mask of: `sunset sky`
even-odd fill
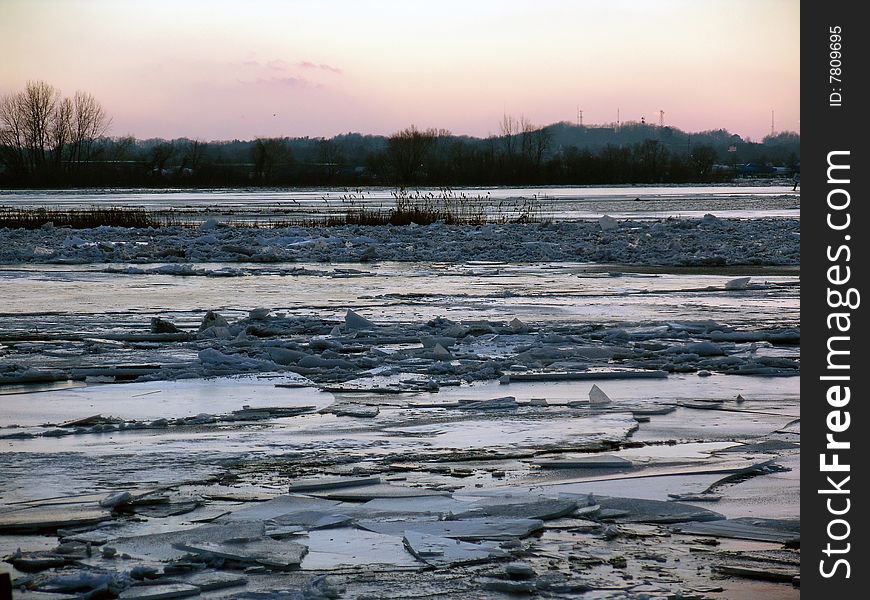
[[[576,120],[578,104],[585,124],[606,123],[617,119],[658,121],[660,109],[665,111],[665,123],[690,131],[723,128],[758,140],[770,132],[772,109],[777,131],[799,131],[799,0],[465,0],[461,1],[265,0],[234,1],[208,0],[0,0],[0,95],[22,89],[27,80],[45,80],[70,95],[80,88],[97,96],[114,120],[110,134],[168,138],[247,139],[259,136],[329,136],[350,131],[385,134],[409,125],[445,128],[457,134],[486,135],[497,132],[501,114],[523,115],[536,124]]]

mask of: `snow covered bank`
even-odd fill
[[[787,219],[727,220],[708,215],[701,219],[667,219],[659,221],[588,221],[472,226],[449,226],[438,223],[428,226],[347,226],[327,228],[288,228],[266,229],[227,227],[209,222],[198,228],[131,229],[104,227],[81,230],[47,227],[37,230],[0,230],[0,264],[35,263],[84,263],[294,262],[364,262],[376,260],[454,262],[481,261],[535,262],[540,261],[569,261],[674,266],[759,265],[799,265],[800,221]]]

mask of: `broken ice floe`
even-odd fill
[[[406,391],[491,379],[506,383],[667,377],[670,373],[724,374],[786,376],[799,373],[797,329],[736,329],[717,322],[695,323],[676,322],[653,326],[592,327],[582,324],[530,326],[518,320],[457,322],[439,317],[425,322],[375,322],[348,308],[342,330],[335,319],[261,311],[231,319],[213,311],[206,312],[197,328],[181,327],[161,317],[154,317],[146,333],[103,332],[99,336],[52,334],[41,336],[63,347],[85,346],[65,359],[51,358],[52,369],[45,368],[45,353],[66,353],[47,348],[45,343],[16,342],[9,363],[0,367],[0,385],[66,380],[104,381],[157,380],[256,372],[292,372],[328,386],[346,385]],[[378,385],[377,377],[387,373],[395,374],[390,386]],[[140,365],[129,361],[134,354],[142,358]]]
[[[461,541],[461,540],[408,530],[404,532],[403,541],[408,550],[417,558],[423,562],[436,567],[449,567],[454,565],[488,561],[505,557],[508,554],[495,545],[475,544]]]
[[[298,567],[308,550],[307,546],[297,543],[284,540],[276,540],[264,538],[232,542],[179,542],[175,544],[175,548],[206,558],[221,558],[232,562],[244,564],[258,564],[275,570],[288,570]]]

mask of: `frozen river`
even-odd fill
[[[472,206],[481,206],[486,213],[510,218],[525,203],[536,207],[536,215],[543,218],[570,219],[596,218],[606,214],[619,218],[643,219],[673,217],[700,217],[709,212],[724,218],[799,218],[800,194],[793,191],[788,181],[767,185],[708,185],[573,187],[421,189],[408,192],[423,197],[460,199]],[[0,206],[19,207],[87,208],[94,206],[142,207],[157,213],[197,219],[202,213],[242,222],[303,218],[344,212],[359,208],[386,210],[394,206],[396,190],[392,188],[334,189],[325,188],[309,189],[287,189],[153,190],[131,189],[106,190],[0,191]]]
[[[392,589],[397,596],[498,597],[513,584],[553,597],[649,598],[693,590],[693,597],[713,599],[797,598],[791,579],[799,563],[800,339],[798,196],[774,187],[651,188],[498,190],[514,199],[536,193],[553,204],[556,224],[469,227],[257,229],[215,226],[153,230],[0,230],[0,553],[18,585],[48,593],[71,581],[83,592],[104,586],[117,595],[147,570],[152,585],[197,587],[197,576],[234,577],[259,597],[286,598],[275,590],[346,589],[350,598]],[[316,212],[323,192],[258,191],[118,193],[2,193],[0,204],[78,206],[131,204],[204,214],[205,206],[256,220],[286,201]],[[724,567],[755,573],[781,572],[779,583],[720,576]],[[604,213],[632,217],[615,225],[563,222]],[[535,575],[521,581],[505,574],[507,561],[523,561]],[[99,505],[108,495],[126,493],[115,508]],[[366,202],[390,202],[387,192],[372,191]]]

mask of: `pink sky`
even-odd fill
[[[576,120],[579,105],[585,124],[615,122],[618,108],[622,119],[657,122],[662,109],[666,124],[690,131],[723,128],[757,140],[770,133],[772,109],[777,131],[799,131],[799,2],[795,0],[553,0],[329,1],[303,0],[277,1],[1,0],[0,11],[0,95],[23,88],[29,79],[43,79],[71,95],[77,88],[93,93],[113,117],[112,135],[134,134],[138,137],[197,137],[209,140],[271,136],[329,136],[350,131],[384,134],[409,125],[446,128],[455,133],[483,136],[497,132],[501,114],[523,115],[537,124]]]

